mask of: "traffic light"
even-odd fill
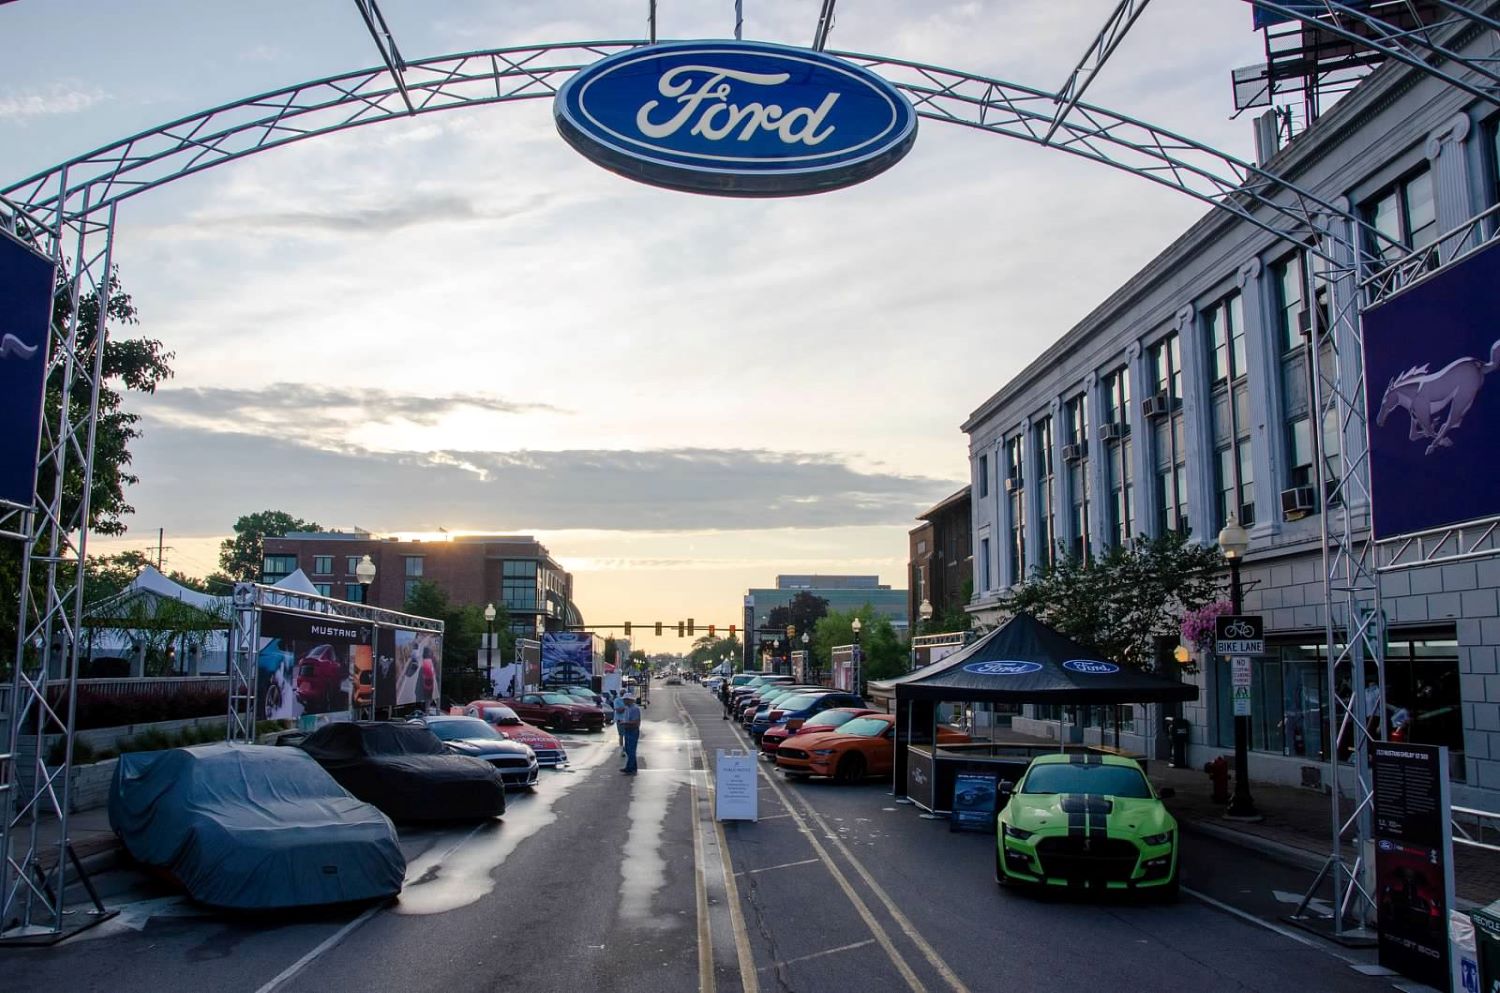
[[[631,621],[625,621],[623,627],[623,633],[626,638],[631,637],[632,627]]]
[[[655,635],[659,638],[662,634],[663,630],[663,626],[662,622],[657,621],[659,622],[655,622]]]
[[[685,625],[683,621],[679,621],[677,627],[678,631],[678,635],[680,638],[685,636]]]
[[[716,633],[716,625],[711,623],[708,627],[708,633],[710,637],[715,637]]]
[[[689,618],[687,621],[687,632],[689,636],[695,635],[695,624],[693,618]]]
[[[736,625],[730,625],[729,630],[728,637],[733,640],[736,636]]]

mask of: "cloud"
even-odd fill
[[[361,450],[330,451],[280,438],[214,432],[153,422],[135,448],[138,463],[151,465],[152,471],[131,493],[138,519],[171,519],[179,532],[208,533],[223,529],[237,515],[260,507],[279,507],[321,521],[358,521],[387,530],[462,529],[595,529],[671,532],[709,529],[822,528],[911,522],[917,512],[952,491],[955,482],[897,473],[858,471],[837,455],[724,449],[392,452]]]
[[[85,110],[107,99],[107,94],[102,89],[79,86],[62,80],[39,89],[21,88],[0,94],[0,119],[24,119],[77,113]]]
[[[543,193],[503,205],[486,204],[456,189],[452,192],[390,193],[391,202],[372,205],[352,204],[335,208],[308,205],[299,209],[229,212],[205,210],[196,213],[190,223],[168,225],[156,230],[157,237],[217,237],[221,227],[261,234],[382,235],[414,228],[450,224],[484,224],[515,219],[544,208],[554,197]]]

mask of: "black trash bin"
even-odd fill
[[[1171,768],[1185,768],[1188,763],[1188,748],[1190,740],[1190,723],[1183,717],[1168,718],[1171,753],[1169,764]]]

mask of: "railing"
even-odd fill
[[[1500,813],[1470,808],[1451,806],[1452,819],[1453,841],[1455,845],[1463,845],[1500,853],[1500,846],[1483,840],[1486,836],[1500,838]],[[1466,825],[1459,820],[1460,816],[1473,819],[1474,823]]]
[[[77,685],[81,695],[103,696],[126,695],[170,696],[181,693],[204,692],[228,689],[228,676],[187,676],[180,677],[95,678],[79,679]],[[9,712],[0,706],[0,713]]]

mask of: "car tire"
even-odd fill
[[[282,704],[282,692],[279,684],[272,680],[268,685],[263,701],[263,719],[271,719],[275,711],[279,710]]]
[[[863,755],[852,751],[841,758],[836,768],[834,777],[837,782],[848,784],[857,783],[863,780],[866,774],[866,762]]]

